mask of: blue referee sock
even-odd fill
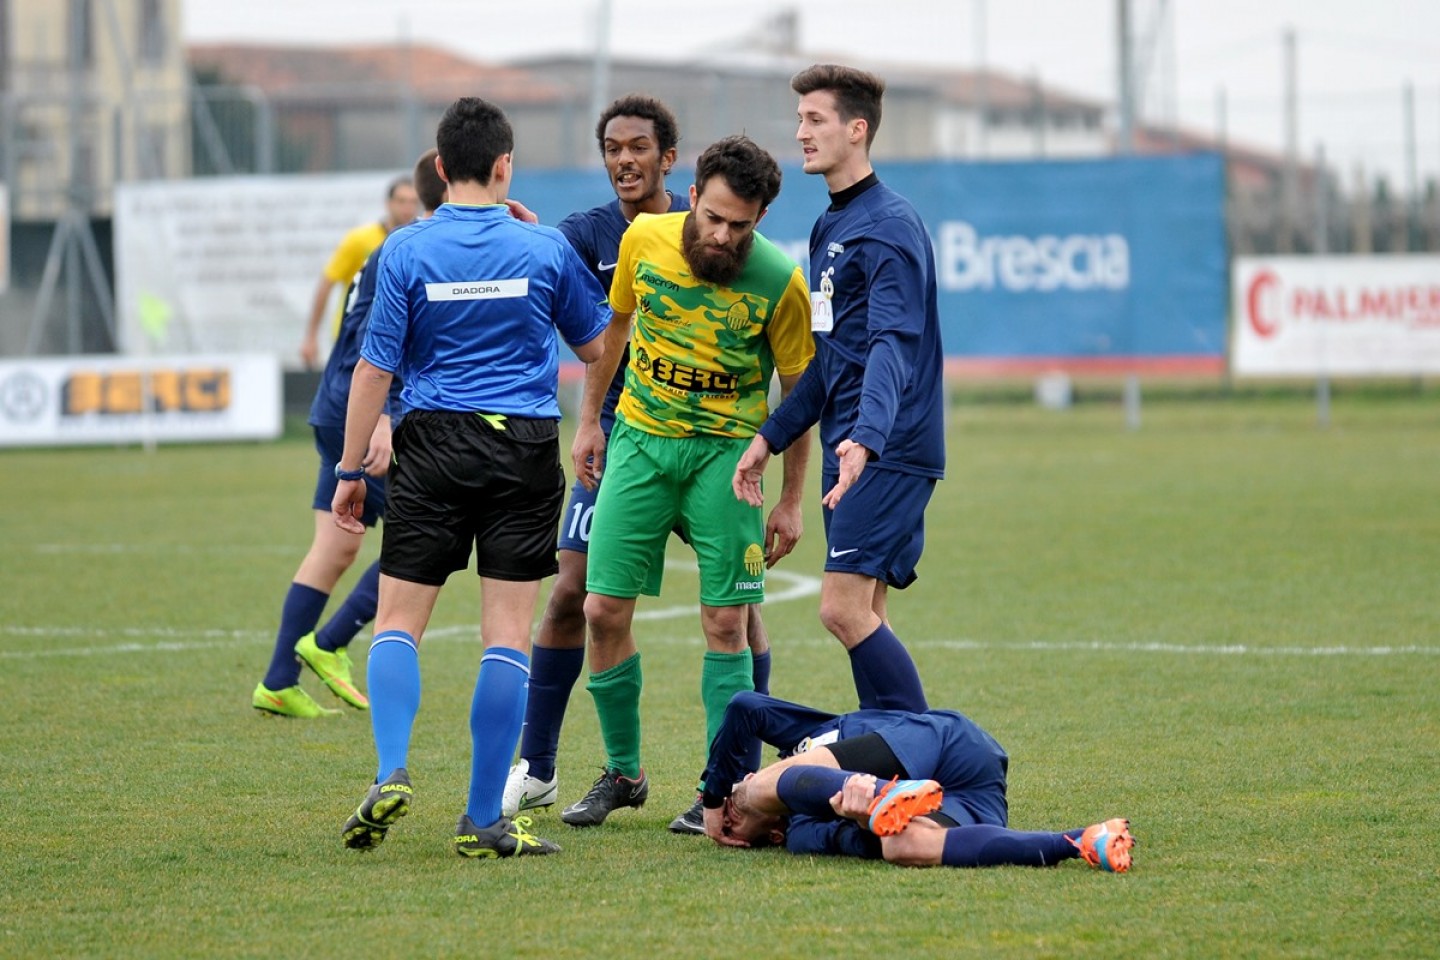
[[[364,571],[338,610],[316,633],[316,644],[319,649],[332,652],[349,645],[362,628],[374,619],[378,602],[379,561],[377,560]]]
[[[1084,829],[1066,833],[1022,832],[991,825],[967,825],[947,829],[943,847],[942,864],[955,867],[1028,866],[1050,866],[1079,855],[1078,849],[1069,840],[1070,835],[1079,836]]]
[[[554,776],[558,742],[569,699],[573,688],[584,668],[585,648],[547,648],[536,645],[532,648],[531,677],[519,755],[529,762],[529,776],[548,781]]]
[[[793,814],[802,814],[821,819],[833,817],[834,813],[829,800],[841,790],[852,772],[811,765],[795,765],[787,768],[780,774],[776,789],[779,798]]]
[[[929,709],[917,669],[908,651],[883,621],[874,632],[849,651],[851,666],[861,709],[883,709],[922,712]]]
[[[407,766],[408,747],[414,720],[419,710],[421,691],[418,652],[414,638],[404,631],[392,630],[377,635],[372,643],[368,657],[367,677],[372,727],[376,746],[378,766],[376,782],[381,782],[398,768]]]
[[[314,630],[329,598],[329,594],[303,584],[292,582],[286,595],[271,661],[263,682],[267,689],[277,692],[298,684],[302,667],[295,653],[295,644],[302,636]]]
[[[477,826],[487,826],[500,819],[503,793],[509,766],[526,712],[527,691],[530,673],[530,660],[523,652],[503,647],[490,647],[484,653],[477,680],[470,719],[472,738],[472,767],[466,813]]]

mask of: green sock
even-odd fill
[[[616,666],[590,675],[587,687],[595,702],[603,740],[607,753],[607,769],[617,770],[622,776],[632,779],[638,778],[641,772],[640,755],[641,726],[639,709],[642,684],[640,657],[638,652]]]
[[[706,738],[707,750],[720,729],[727,706],[736,692],[754,690],[753,677],[753,661],[751,651],[747,649],[739,653],[727,653],[707,651],[704,656],[701,678],[701,695],[706,714],[707,733]]]

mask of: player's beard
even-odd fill
[[[737,248],[719,247],[700,241],[694,215],[692,211],[687,215],[682,228],[682,247],[684,255],[693,275],[702,281],[719,286],[729,286],[738,278],[743,270],[754,242],[754,232],[747,234],[739,243]]]

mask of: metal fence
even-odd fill
[[[114,339],[108,300],[114,287],[108,221],[115,182],[196,176],[405,169],[426,143],[444,105],[423,102],[405,87],[382,83],[339,91],[316,87],[277,99],[253,87],[229,85],[202,76],[180,93],[142,92],[122,101],[96,90],[57,83],[53,94],[36,93],[44,84],[26,83],[27,93],[0,94],[0,176],[7,185],[13,222],[11,290],[0,298],[0,355],[108,350]],[[1232,164],[1225,210],[1230,254],[1440,251],[1440,201],[1434,180],[1401,192],[1381,179],[1362,183],[1343,177],[1319,155],[1295,169],[1273,164],[1257,176],[1253,153],[1242,178],[1238,160]],[[510,108],[527,165],[562,167],[594,162],[588,104],[564,101],[538,106],[520,104]]]

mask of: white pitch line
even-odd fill
[[[260,639],[271,639],[275,635],[270,631],[205,629],[179,630],[172,628],[97,628],[14,626],[2,625],[0,636],[102,640],[112,638],[166,638],[150,643],[139,642],[29,651],[0,650],[0,660],[28,660],[56,657],[80,657],[113,654],[177,652],[249,645]],[[821,581],[817,578],[785,571],[770,570],[767,574],[768,582],[786,584],[782,589],[767,591],[766,603],[787,602],[818,594]],[[635,620],[652,621],[699,616],[699,604],[638,610]],[[426,631],[425,640],[479,640],[479,624],[435,628]],[[666,560],[667,569],[697,570],[694,563],[681,560]],[[650,643],[689,642],[691,637],[647,638]],[[118,545],[96,545],[101,552]],[[694,642],[699,643],[698,626]]]
[[[907,639],[904,643],[914,650],[935,649],[973,651],[1113,653],[1232,657],[1383,657],[1440,655],[1440,647],[1414,645],[1369,647],[1346,645],[1299,647],[1262,647],[1232,644],[1215,646],[1166,643],[1124,643],[1093,641],[988,642],[971,640]],[[269,631],[215,630],[61,628],[0,626],[0,636],[106,639],[139,637],[166,638],[149,642],[130,641],[125,643],[26,651],[0,650],[0,660],[33,660],[45,658],[180,652],[254,645],[274,637]],[[424,641],[479,643],[478,625],[459,625],[427,630]],[[648,635],[642,639],[645,645],[703,646],[698,630],[692,634]],[[826,647],[836,643],[831,637],[813,636],[781,640],[782,647]],[[691,608],[673,608],[689,613]]]
[[[1440,655],[1440,647],[1415,645],[1366,647],[1344,645],[1300,647],[1272,647],[1231,644],[1215,646],[1199,644],[1192,645],[1154,642],[1050,641],[992,642],[961,640],[921,640],[913,642],[906,640],[907,646],[968,650],[1001,650],[1049,652],[1091,652],[1171,653],[1216,656],[1295,656],[1306,657],[1355,656]]]
[[[146,544],[77,544],[51,543],[47,544],[35,544],[31,547],[36,553],[50,555],[116,555],[146,553],[161,553],[173,555],[256,553],[267,554],[285,554],[303,556],[305,547],[301,546],[259,545],[244,545]]]

